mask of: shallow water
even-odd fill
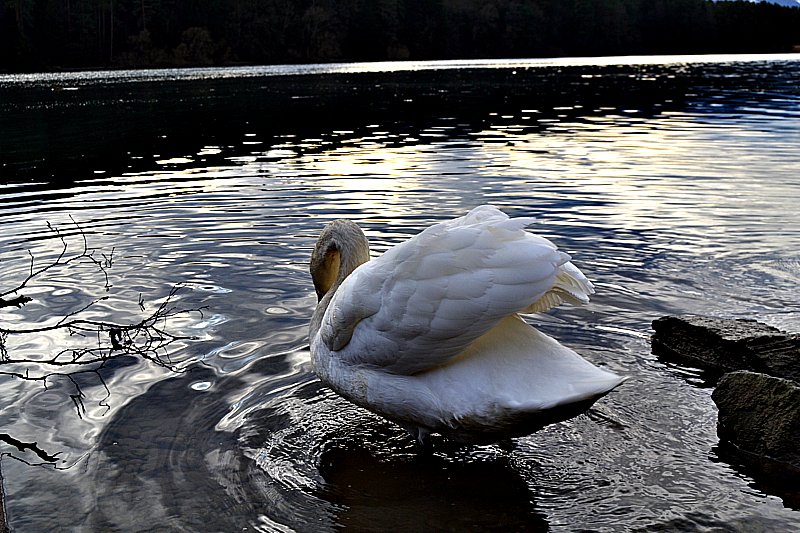
[[[83,228],[90,246],[107,253],[114,247],[111,297],[92,308],[92,315],[124,320],[139,315],[139,294],[150,311],[177,282],[185,284],[177,302],[184,307],[209,306],[205,313],[171,320],[173,331],[196,336],[169,353],[182,374],[128,357],[80,379],[85,412],[77,416],[69,381],[53,380],[47,386],[0,377],[5,402],[0,408],[0,428],[59,456],[58,468],[33,467],[2,456],[7,513],[12,530],[324,531],[337,529],[450,530],[787,530],[800,528],[800,497],[761,481],[718,446],[711,390],[699,372],[658,360],[649,350],[650,320],[673,312],[756,318],[786,330],[800,331],[800,151],[800,61],[790,56],[397,64],[0,76],[0,225],[0,278],[6,286],[26,277],[30,252],[41,262],[61,249],[46,220],[66,231],[72,251],[83,247],[71,217]],[[597,293],[587,307],[563,307],[531,321],[591,361],[632,378],[583,415],[503,446],[457,448],[437,440],[432,457],[420,456],[402,430],[342,401],[318,382],[309,369],[306,327],[316,300],[306,266],[316,236],[326,220],[344,216],[359,221],[377,254],[434,222],[460,215],[479,203],[492,203],[512,215],[536,216],[534,231],[554,240],[596,284]],[[3,324],[44,323],[105,291],[92,270],[55,271],[30,291],[33,303],[0,313]],[[72,341],[65,336],[41,335],[9,345],[14,354],[51,352]]]

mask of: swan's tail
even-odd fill
[[[577,305],[586,304],[589,300],[589,296],[595,292],[593,285],[580,270],[569,261],[569,256],[563,254],[566,260],[560,267],[556,275],[554,286],[544,295],[520,312],[525,313],[538,313],[547,311],[565,302]]]

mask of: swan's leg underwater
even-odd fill
[[[415,440],[421,449],[429,452],[432,448],[432,442],[430,438],[431,431],[429,430],[418,426],[401,424]]]

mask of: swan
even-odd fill
[[[308,328],[312,367],[319,379],[342,397],[404,427],[425,447],[432,432],[461,443],[489,443],[527,435],[546,425],[576,416],[625,380],[622,376],[600,369],[525,322],[519,315],[543,312],[563,302],[582,304],[595,292],[591,283],[552,242],[525,230],[532,218],[510,218],[494,206],[482,205],[463,216],[434,225],[370,261],[368,239],[354,221],[339,219],[325,225],[311,255],[310,270],[318,301]]]

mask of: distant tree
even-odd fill
[[[63,67],[149,66],[197,64],[260,63],[349,60],[420,59],[580,55],[734,52],[787,52],[800,42],[800,7],[786,7],[764,2],[693,0],[194,0],[189,4],[175,0],[4,0],[0,5],[0,69],[12,70]]]
[[[304,49],[304,58],[308,60],[326,60],[337,59],[341,57],[341,38],[339,34],[339,24],[336,11],[330,2],[313,2],[306,8],[302,16]]]
[[[505,13],[505,21],[503,33],[503,48],[510,50],[512,56],[519,57],[542,55],[545,48],[545,42],[547,38],[547,26],[544,13],[538,3],[521,0],[515,0],[508,3]]]
[[[191,27],[183,32],[181,42],[174,51],[176,62],[180,64],[201,65],[212,65],[218,54],[217,45],[212,39],[209,31],[205,28]]]

